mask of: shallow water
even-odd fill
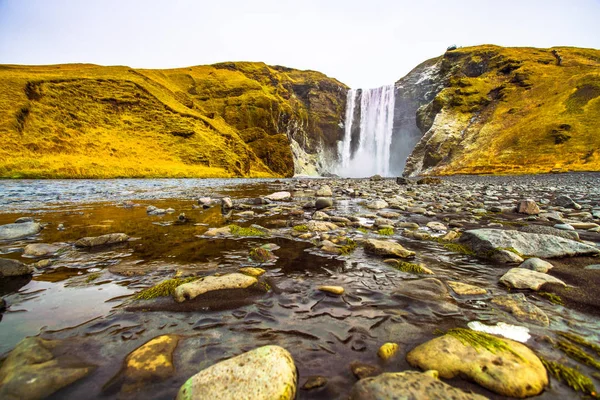
[[[434,330],[463,326],[475,320],[490,324],[507,320],[506,316],[488,308],[486,300],[495,295],[508,293],[497,281],[508,267],[449,251],[436,242],[418,241],[395,234],[394,238],[418,255],[415,262],[424,262],[441,281],[455,280],[487,288],[490,294],[466,299],[455,297],[453,303],[430,302],[392,295],[393,291],[417,276],[392,269],[379,258],[366,255],[359,247],[351,256],[332,256],[319,251],[313,243],[290,237],[291,228],[275,229],[271,238],[216,239],[202,236],[209,227],[219,227],[234,222],[242,225],[259,224],[273,229],[279,220],[298,220],[311,214],[294,216],[283,202],[280,207],[257,206],[252,220],[222,214],[219,206],[194,210],[195,199],[202,196],[248,198],[288,189],[296,180],[140,180],[62,181],[0,181],[0,224],[9,223],[22,216],[32,216],[48,225],[36,238],[0,244],[2,256],[28,262],[38,261],[20,256],[27,243],[72,243],[79,238],[123,231],[135,239],[125,244],[94,250],[78,250],[70,245],[53,259],[53,264],[30,277],[0,281],[0,293],[10,306],[0,319],[0,355],[8,352],[24,337],[41,333],[44,338],[69,339],[70,351],[97,367],[91,375],[56,393],[52,398],[128,397],[121,392],[119,373],[126,355],[156,336],[171,333],[183,337],[174,354],[175,374],[165,381],[148,383],[134,396],[155,399],[172,398],[187,378],[213,363],[265,344],[278,344],[291,351],[299,371],[299,385],[312,375],[324,375],[330,380],[326,387],[311,391],[299,390],[298,398],[346,398],[355,379],[348,366],[355,360],[376,365],[386,372],[411,369],[402,356],[414,346],[434,337]],[[146,301],[133,301],[131,295],[177,273],[203,275],[232,272],[244,266],[260,266],[247,257],[252,248],[267,243],[278,244],[275,261],[259,265],[267,271],[260,287],[239,291],[222,291],[180,304],[169,298]],[[598,174],[533,177],[456,177],[448,179],[466,186],[484,183],[521,186],[509,199],[566,189],[571,194],[592,202],[600,201],[600,190]],[[579,334],[598,342],[599,319],[531,295],[527,298],[550,316],[552,331],[564,331],[576,327]],[[339,198],[335,212],[340,215],[366,213],[360,198]],[[378,346],[390,341],[401,344],[400,355],[387,363],[376,358]],[[526,343],[536,351],[551,351],[542,339],[550,330],[529,325],[532,338]],[[554,385],[538,397],[548,399],[575,395],[563,385]],[[346,294],[337,297],[316,290],[318,285],[343,285]],[[147,205],[175,208],[175,213],[162,216],[146,215]],[[478,386],[455,379],[450,383],[495,398],[501,398]],[[189,220],[181,224],[176,217],[183,211]],[[120,203],[132,199],[136,205],[127,209]],[[347,229],[355,239],[366,235],[351,229]]]

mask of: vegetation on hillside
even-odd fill
[[[423,172],[432,174],[539,173],[555,171],[600,171],[600,50],[563,47],[551,49],[521,48],[508,48],[486,45],[449,51],[438,60],[438,76],[445,80],[444,87],[432,102],[419,108],[418,123],[425,135],[409,162],[408,173]]]
[[[315,71],[301,71],[258,63],[241,62],[167,70],[136,70],[126,67],[107,67],[85,64],[42,66],[0,65],[0,134],[4,140],[0,151],[0,178],[100,178],[123,177],[248,177],[291,176],[294,172],[294,162],[289,139],[297,140],[306,152],[314,152],[322,145],[332,145],[342,133],[338,125],[343,112],[346,86]]]

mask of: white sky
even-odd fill
[[[163,0],[0,0],[0,63],[31,64],[48,64],[78,62],[150,68],[169,68],[229,61],[260,61],[297,68],[318,70],[353,87],[375,87],[394,82],[424,60],[440,55],[451,43],[463,46],[489,43],[507,46],[551,47],[561,45],[600,48],[600,0],[501,0],[450,1],[416,0],[295,0],[219,0],[205,1]]]

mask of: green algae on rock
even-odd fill
[[[187,380],[178,392],[177,400],[193,400],[208,399],[223,400],[227,399],[286,400],[291,400],[295,398],[297,387],[297,373],[293,358],[288,351],[281,347],[272,345],[261,347],[215,364],[199,372]]]
[[[558,380],[565,383],[575,391],[579,391],[597,398],[598,394],[594,385],[590,378],[580,372],[576,369],[567,366],[554,361],[547,360],[541,356],[540,359],[547,370]]]
[[[441,377],[449,379],[459,376],[463,376],[500,395],[523,398],[539,394],[548,384],[547,373],[539,358],[528,348],[522,344],[508,339],[501,339],[491,335],[459,328],[454,328],[443,336],[436,338],[418,346],[407,354],[407,360],[410,365],[426,370],[434,369],[438,371]]]
[[[190,277],[188,278],[173,278],[165,280],[154,286],[143,290],[134,296],[135,299],[141,299],[146,300],[153,299],[159,297],[163,297],[172,296],[178,286],[195,281],[202,278],[198,277]]]
[[[242,227],[238,225],[233,224],[228,226],[230,233],[236,236],[246,237],[257,236],[267,236],[268,234],[263,230],[253,227]]]

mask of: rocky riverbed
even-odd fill
[[[0,181],[0,355],[0,398],[96,398],[234,398],[378,399],[401,393],[410,398],[482,398],[533,397],[551,399],[595,396],[600,380],[600,294],[600,174],[565,174],[540,176],[428,178],[421,182],[390,179],[190,180],[40,181]]]

